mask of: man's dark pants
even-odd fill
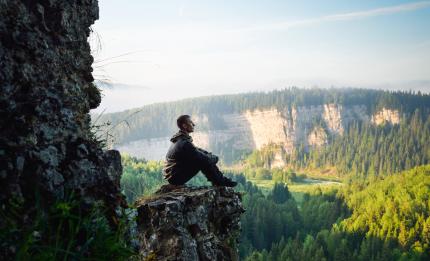
[[[168,181],[170,184],[177,185],[183,185],[193,177],[200,171],[204,174],[209,181],[214,185],[221,184],[224,177],[219,169],[215,164],[207,162],[201,161],[203,162],[198,162],[192,166],[187,166],[187,170],[182,171],[178,171],[178,173],[170,178]]]

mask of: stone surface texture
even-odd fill
[[[115,223],[115,214],[125,201],[120,192],[119,181],[122,170],[119,153],[115,151],[104,152],[99,144],[93,137],[90,127],[89,110],[99,105],[101,98],[100,93],[93,83],[92,68],[93,59],[87,39],[91,32],[90,27],[98,17],[98,2],[94,0],[58,0],[20,1],[0,0],[0,189],[0,209],[9,210],[11,202],[20,202],[27,211],[21,217],[23,226],[32,219],[35,212],[35,194],[41,194],[42,210],[57,200],[62,199],[73,192],[75,196],[82,198],[89,209],[95,203],[103,203],[110,211],[111,222]],[[1,255],[13,255],[13,249],[2,245]],[[4,220],[0,218],[0,227],[4,226]]]
[[[377,125],[381,125],[386,123],[391,124],[399,124],[400,122],[400,114],[398,110],[389,109],[385,108],[382,108],[382,109],[373,115],[371,120],[372,120],[373,123]]]
[[[237,260],[237,251],[235,244],[240,231],[240,216],[244,211],[241,201],[241,195],[231,188],[223,187],[205,187],[197,188],[182,186],[174,188],[167,186],[162,187],[152,198],[141,199],[136,202],[137,210],[137,226],[141,260],[156,258],[152,260]]]

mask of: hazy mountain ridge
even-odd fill
[[[357,89],[305,89],[292,88],[266,93],[250,93],[244,94],[203,97],[153,105],[125,112],[102,115],[100,121],[111,121],[113,126],[118,126],[111,130],[117,141],[115,147],[124,152],[149,159],[162,159],[170,143],[168,138],[176,131],[175,120],[179,114],[191,114],[197,125],[196,131],[193,135],[196,145],[209,149],[220,155],[227,163],[239,158],[246,152],[261,148],[269,144],[277,144],[282,146],[285,153],[290,153],[299,146],[303,146],[308,149],[329,144],[334,136],[343,135],[352,123],[357,122],[379,125],[386,123],[397,124],[411,115],[416,109],[428,111],[430,106],[430,97],[421,93],[403,92],[392,92]],[[118,124],[122,119],[128,122]]]

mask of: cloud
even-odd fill
[[[337,21],[344,21],[361,19],[369,17],[379,16],[398,13],[412,11],[426,8],[430,7],[430,1],[422,1],[394,6],[378,8],[369,10],[345,13],[330,15],[320,17],[294,21],[282,22],[244,28],[237,30],[243,32],[264,31],[271,30],[287,30],[291,28],[317,24],[328,22]]]
[[[418,2],[400,5],[388,7],[380,8],[364,11],[341,14],[332,15],[324,17],[327,21],[335,21],[350,20],[364,18],[368,17],[384,15],[410,11],[426,8],[430,6],[430,1],[421,1],[423,2]]]
[[[184,15],[184,6],[180,6],[178,10],[178,15],[179,17],[183,17]]]

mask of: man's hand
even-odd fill
[[[212,162],[215,164],[217,163],[219,159],[218,156],[215,155],[211,153],[208,153],[208,156],[210,156]]]
[[[196,149],[205,154],[211,154],[211,153],[201,148],[197,147],[196,148]]]
[[[215,155],[210,152],[207,151],[198,147],[195,148],[202,153],[203,153],[208,157],[209,157],[210,162],[214,164],[216,164],[219,160],[218,156]]]

